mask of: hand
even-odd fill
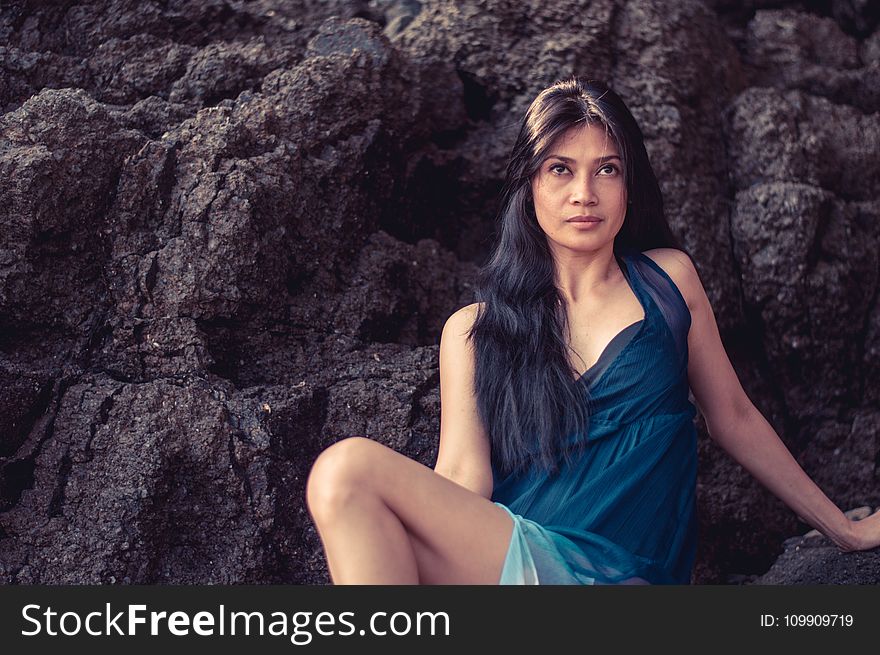
[[[861,519],[855,519],[850,518],[850,524],[851,544],[848,546],[839,546],[840,550],[844,552],[849,552],[863,550],[869,550],[880,546],[880,511],[876,511],[871,515]]]

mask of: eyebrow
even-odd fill
[[[573,162],[577,163],[575,159],[555,154],[551,154],[546,157],[544,161],[551,159],[558,159],[565,162]],[[616,155],[608,155],[595,159],[593,163],[603,163],[609,161],[613,159],[621,160],[620,156]]]

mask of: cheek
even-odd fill
[[[628,195],[625,186],[622,186],[617,189],[616,195],[618,204],[622,205],[625,209],[628,199]]]
[[[532,194],[533,204],[536,210],[547,205],[548,199],[548,195],[545,188],[537,185],[533,189]]]
[[[532,197],[536,199],[542,197],[545,192],[546,187],[539,179],[535,178],[532,181],[530,186]]]
[[[544,231],[552,228],[553,216],[556,213],[551,202],[548,202],[548,198],[546,193],[536,188],[536,192],[533,196],[533,202],[531,207],[534,215],[538,223]]]
[[[557,181],[550,180],[546,180],[533,185],[532,195],[536,203],[540,203],[548,206],[563,200],[565,196],[565,190],[563,185]]]

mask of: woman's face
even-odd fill
[[[533,200],[538,223],[546,235],[552,251],[557,253],[560,248],[581,252],[598,250],[613,241],[623,224],[627,206],[626,184],[619,151],[611,134],[600,124],[571,127],[554,142],[531,181]],[[590,220],[583,222],[571,221],[575,216],[590,216]]]

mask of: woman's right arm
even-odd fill
[[[490,461],[490,448],[488,436],[478,414],[474,389],[475,358],[472,345],[465,336],[475,320],[478,304],[474,303],[458,310],[447,319],[442,332],[440,346],[440,383],[441,405],[440,442],[435,472],[486,498],[490,498],[493,490],[493,479]]]

